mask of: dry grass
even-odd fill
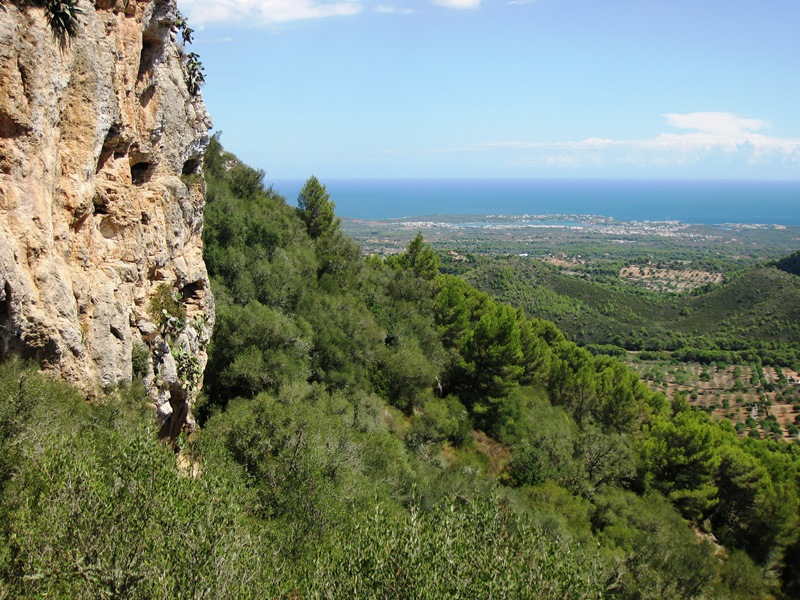
[[[492,476],[496,476],[503,471],[510,461],[512,453],[509,447],[494,440],[481,431],[473,431],[471,434],[474,441],[476,450],[488,459],[488,468],[489,472]]]
[[[543,262],[561,267],[566,267],[585,266],[587,261],[579,257],[569,256],[563,253],[559,253],[554,255],[549,255],[538,259]]]

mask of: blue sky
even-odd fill
[[[251,165],[267,170],[268,179],[304,178],[313,173],[321,178],[480,177],[800,179],[800,1],[788,0],[178,0],[196,34],[192,50],[199,53],[206,70],[204,98],[225,146]]]

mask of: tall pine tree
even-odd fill
[[[340,219],[335,216],[335,205],[325,187],[313,174],[306,182],[298,196],[298,214],[305,225],[309,235],[312,239],[316,240],[329,231],[338,227]]]

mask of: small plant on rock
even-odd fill
[[[181,301],[181,297],[178,291],[163,282],[157,288],[150,300],[149,307],[149,311],[150,315],[160,328],[163,329],[170,325],[171,320],[176,320],[180,323],[174,328],[178,330],[182,329],[186,316],[186,309]]]
[[[208,326],[208,316],[204,313],[199,313],[189,320],[188,326],[192,327],[201,341],[208,341],[210,334]]]
[[[198,358],[181,347],[172,349],[172,355],[176,362],[177,372],[183,389],[190,392],[194,390],[198,384],[202,376],[203,372]]]
[[[205,82],[204,69],[199,59],[199,55],[195,52],[191,52],[186,55],[184,66],[186,75],[186,81],[189,92],[193,95],[198,95],[200,88]]]
[[[73,36],[77,33],[79,23],[77,19],[78,15],[83,14],[83,10],[77,6],[77,0],[44,0],[43,5],[47,17],[51,27],[56,34],[63,39]]]
[[[188,26],[186,18],[178,11],[177,16],[173,26],[175,31],[179,31],[184,45],[193,43],[193,36],[194,30]]]

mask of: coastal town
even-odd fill
[[[435,248],[464,252],[521,254],[543,258],[559,252],[574,256],[568,249],[578,244],[629,246],[643,248],[657,241],[681,247],[704,248],[722,256],[731,257],[767,247],[774,247],[777,254],[795,246],[800,235],[800,229],[776,224],[753,224],[723,223],[711,225],[684,223],[676,220],[654,221],[621,221],[608,216],[577,214],[531,214],[511,215],[498,214],[494,215],[438,215],[379,220],[343,219],[343,229],[359,243],[366,254],[390,254],[402,251],[409,240],[418,232]]]

